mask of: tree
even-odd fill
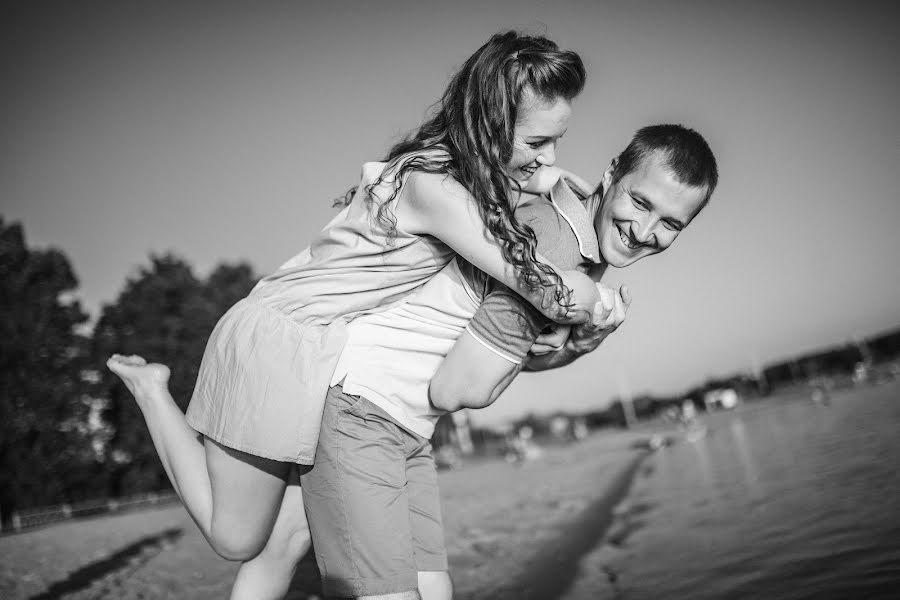
[[[63,252],[55,249],[31,250],[26,247],[22,227],[18,224],[6,224],[0,216],[0,366],[0,511],[5,516],[17,508],[66,501],[72,476],[91,461],[90,442],[82,427],[87,411],[84,395],[87,389],[85,379],[87,342],[77,329],[89,318],[72,295],[78,283],[69,261]]]
[[[219,265],[205,282],[197,279],[185,261],[170,254],[151,257],[150,267],[140,271],[137,277],[127,281],[124,289],[114,303],[103,307],[93,338],[92,355],[99,366],[113,353],[141,355],[149,361],[162,363],[171,367],[170,390],[179,407],[185,410],[192,394],[206,342],[219,317],[238,299],[246,295],[256,281],[249,265]],[[127,389],[112,373],[102,366],[95,394],[108,400],[103,417],[114,430],[107,449],[110,479],[108,493],[113,496],[142,491],[157,490],[168,486],[166,475],[158,459],[141,413]]]
[[[217,320],[223,314],[240,299],[246,297],[258,280],[250,265],[246,263],[220,264],[212,272],[205,283],[205,297],[211,304]]]

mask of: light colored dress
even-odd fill
[[[358,315],[384,310],[403,302],[408,295],[448,264],[455,254],[449,247],[433,237],[412,235],[397,229],[392,237],[374,214],[398,183],[391,175],[368,195],[366,190],[384,170],[384,163],[366,163],[359,187],[351,202],[322,231],[308,248],[287,262],[275,273],[261,280],[246,299],[241,300],[220,319],[208,341],[187,415],[188,423],[199,432],[228,447],[265,458],[308,465],[313,463],[326,393],[346,339],[346,324]],[[438,151],[432,151],[432,157],[446,156]]]

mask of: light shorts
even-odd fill
[[[436,470],[429,441],[401,427],[383,410],[363,397],[345,394],[339,385],[329,389],[314,464],[311,470],[301,477],[304,501],[324,593],[328,596],[351,597],[417,590],[419,571],[446,571],[448,567],[443,535]]]

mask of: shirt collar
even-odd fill
[[[571,228],[578,241],[580,253],[585,258],[596,264],[603,264],[599,250],[599,243],[593,222],[593,216],[588,211],[584,204],[565,182],[561,176],[559,180],[550,191],[550,201],[567,222]]]

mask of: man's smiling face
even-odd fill
[[[649,154],[629,173],[612,183],[615,163],[603,174],[604,194],[594,224],[600,244],[600,252],[604,260],[613,267],[625,267],[643,258],[663,251],[671,245],[682,229],[686,227],[703,206],[707,191],[705,187],[689,186],[678,181],[666,163],[665,156],[660,150]]]

